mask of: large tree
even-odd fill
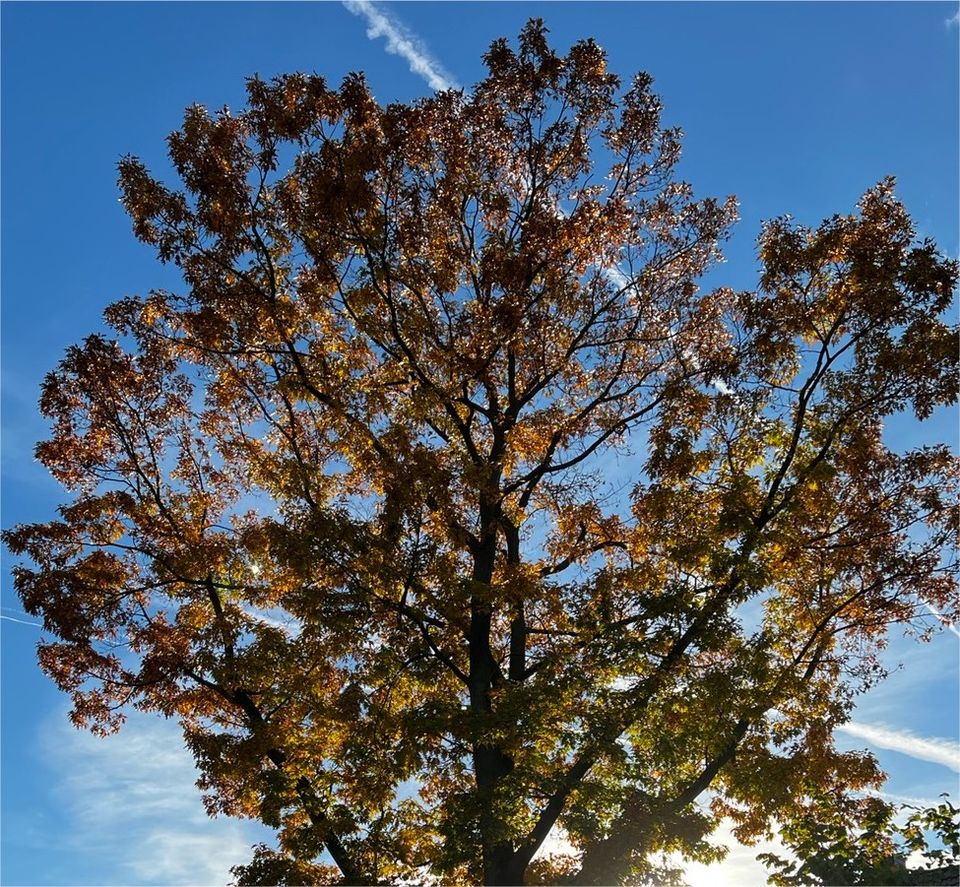
[[[183,188],[164,186],[134,157],[121,161],[120,187],[137,236],[182,272],[183,287],[114,303],[106,314],[119,339],[96,334],[70,350],[45,382],[40,405],[54,427],[37,456],[74,495],[52,522],[9,529],[5,543],[33,563],[15,568],[22,603],[55,639],[40,643],[40,664],[73,698],[75,723],[108,732],[130,707],[179,718],[211,813],[258,818],[279,832],[278,850],[263,848],[237,873],[241,883],[386,883],[432,875],[445,882],[610,884],[643,880],[659,850],[712,859],[706,838],[725,815],[747,840],[815,795],[843,798],[881,778],[870,755],[837,751],[831,729],[848,717],[855,694],[881,674],[875,654],[892,623],[922,629],[928,606],[952,615],[953,462],[946,447],[892,450],[883,437],[884,417],[911,411],[920,419],[956,399],[956,338],[944,321],[958,268],[916,235],[888,180],[865,193],[857,211],[808,230],[784,218],[765,225],[758,243],[763,275],[756,293],[698,287],[735,215],[734,201],[699,200],[674,175],[681,135],[660,125],[660,105],[645,74],[623,89],[592,40],[556,55],[540,22],[529,23],[515,48],[498,39],[484,58],[490,73],[471,92],[445,91],[412,104],[378,105],[360,75],[331,88],[317,75],[248,82],[249,107],[237,114],[191,106],[168,148]],[[552,829],[580,849],[575,858],[533,859]]]

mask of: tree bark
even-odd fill
[[[474,551],[472,581],[486,589],[486,594],[474,590],[471,597],[471,614],[469,638],[469,656],[470,662],[469,689],[471,714],[481,722],[493,715],[491,692],[499,681],[499,670],[491,648],[492,605],[489,593],[494,571],[498,533],[498,504],[487,495],[481,494],[479,514],[479,543]],[[511,842],[503,837],[503,825],[495,809],[497,784],[514,768],[513,760],[495,745],[477,739],[473,747],[474,772],[480,809],[480,826],[484,885],[504,885],[521,883],[515,871],[515,853]]]

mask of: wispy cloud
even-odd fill
[[[135,713],[117,735],[102,739],[72,728],[61,711],[54,723],[46,725],[41,743],[44,756],[58,774],[57,801],[68,818],[69,841],[76,854],[98,868],[99,882],[148,883],[208,885],[226,884],[231,878],[229,867],[249,861],[251,844],[270,837],[254,824],[207,817],[195,781],[198,775],[175,724]]]
[[[435,90],[457,89],[458,84],[431,55],[419,38],[411,32],[397,19],[385,11],[371,0],[343,0],[343,4],[352,14],[365,18],[368,24],[367,36],[371,41],[383,36],[386,41],[386,51],[406,59],[412,72],[420,76]]]
[[[876,797],[893,804],[904,804],[922,808],[928,808],[936,806],[940,801],[936,799],[928,797],[919,797],[912,795],[905,795],[883,791],[869,790],[864,793]]]
[[[953,28],[960,27],[960,8],[955,14],[949,18],[945,20],[945,26],[948,28]]]
[[[890,728],[882,725],[876,725],[857,722],[850,722],[837,728],[838,731],[857,737],[877,747],[902,753],[914,758],[939,764],[960,773],[960,743],[954,740],[935,737],[921,737],[909,731]]]
[[[903,714],[916,699],[954,698],[960,677],[960,661],[957,654],[957,637],[947,632],[936,633],[927,643],[918,643],[916,639],[895,632],[891,634],[889,646],[880,653],[880,664],[888,673],[888,677],[859,699],[853,720],[874,724],[902,723]],[[933,718],[925,720],[920,729],[935,732],[939,729],[928,725],[936,722],[939,711],[935,709],[932,713]],[[947,718],[949,724],[949,713],[943,711]]]

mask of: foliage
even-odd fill
[[[758,856],[772,871],[768,882],[776,887],[799,885],[902,885],[924,883],[915,870],[908,870],[905,865],[907,855],[918,853],[923,855],[921,870],[960,864],[960,810],[947,800],[935,806],[923,809],[908,805],[894,806],[874,797],[851,801],[818,796],[783,828],[780,834],[795,858],[788,859],[770,853]],[[902,826],[897,824],[895,817],[909,810],[913,811]],[[926,832],[934,833],[936,844],[928,843]]]
[[[951,300],[958,268],[916,235],[888,180],[865,193],[857,211],[809,229],[782,218],[765,225],[758,244],[763,273],[757,293],[698,288],[736,214],[734,201],[699,200],[675,175],[681,133],[660,126],[661,106],[643,73],[624,90],[592,40],[557,55],[534,20],[513,47],[498,39],[484,58],[490,73],[470,94],[447,90],[412,104],[379,105],[357,74],[332,89],[318,75],[249,81],[249,107],[237,114],[191,106],[168,148],[183,190],[164,186],[134,157],[120,163],[121,192],[137,236],[183,274],[182,290],[121,299],[106,311],[118,340],[95,334],[71,349],[44,384],[40,406],[54,428],[36,454],[74,496],[53,521],[7,530],[6,545],[34,563],[15,568],[24,609],[44,619],[40,664],[73,698],[75,723],[109,732],[129,706],[180,719],[211,813],[257,818],[278,830],[279,852],[261,850],[239,879],[325,877],[311,868],[321,855],[350,884],[420,879],[498,884],[562,877],[579,884],[640,883],[661,851],[710,860],[718,853],[705,839],[726,815],[749,840],[815,789],[840,793],[878,784],[875,760],[834,748],[831,729],[847,718],[854,695],[881,675],[875,656],[891,623],[922,626],[927,604],[953,615],[953,460],[945,446],[893,452],[882,439],[883,418],[908,410],[921,419],[957,398],[955,333],[941,319]],[[562,828],[580,859],[530,865],[542,841]],[[710,807],[694,804],[709,786]]]
[[[316,865],[307,860],[276,852],[265,845],[261,844],[254,847],[254,859],[246,865],[234,867],[235,884],[239,887],[246,885],[284,885],[284,887],[310,887],[314,885],[336,883],[339,879],[339,870],[330,866]]]

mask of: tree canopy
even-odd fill
[[[592,40],[555,53],[540,22],[529,22],[515,46],[498,39],[484,57],[489,73],[471,92],[448,90],[410,104],[379,105],[359,74],[332,88],[316,74],[248,81],[248,106],[238,113],[190,107],[168,150],[181,184],[166,186],[132,156],[120,162],[121,195],[137,236],[182,273],[183,287],[120,300],[105,312],[116,338],[95,334],[70,350],[44,383],[40,405],[53,430],[36,454],[73,495],[54,521],[7,530],[23,607],[44,621],[39,663],[73,699],[75,723],[109,732],[131,707],[180,719],[210,813],[257,818],[278,831],[278,843],[236,870],[239,883],[394,883],[419,879],[491,884],[643,882],[662,851],[715,859],[706,839],[725,815],[745,841],[800,813],[811,795],[844,799],[882,778],[871,755],[836,750],[831,729],[848,718],[855,695],[883,675],[876,655],[892,624],[932,631],[928,608],[954,615],[955,462],[946,446],[892,449],[883,436],[884,418],[906,411],[921,419],[957,398],[955,331],[944,322],[958,268],[917,234],[889,179],[865,193],[856,211],[809,229],[785,217],[765,224],[757,244],[762,273],[756,292],[700,287],[736,214],[735,200],[700,199],[676,175],[681,133],[661,126],[661,106],[645,73],[623,87]],[[562,830],[578,853],[534,860],[546,837]]]

